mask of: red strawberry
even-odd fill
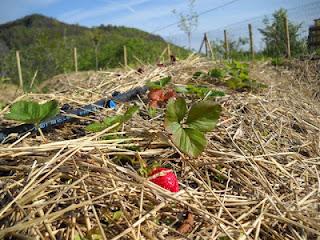
[[[151,89],[149,92],[148,97],[150,100],[157,101],[162,101],[164,97],[164,93],[162,89]]]
[[[177,94],[176,94],[175,90],[171,89],[168,89],[167,92],[166,92],[164,97],[165,101],[169,100],[171,98],[176,98]]]
[[[158,108],[158,102],[154,100],[152,100],[151,102],[150,100],[149,106],[152,108]]]
[[[178,180],[176,176],[171,169],[163,168],[156,168],[151,172],[149,180],[154,183],[172,192],[178,192],[179,190],[179,185]]]

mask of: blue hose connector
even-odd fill
[[[107,105],[108,108],[115,109],[117,105],[113,100],[108,100],[106,105]]]

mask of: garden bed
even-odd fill
[[[160,109],[151,118],[147,106],[147,98],[143,97],[135,101],[141,111],[114,133],[113,126],[96,133],[87,132],[84,127],[90,122],[100,120],[106,116],[122,113],[131,103],[119,104],[117,110],[107,109],[44,133],[46,139],[31,134],[11,143],[0,145],[0,238],[13,239],[207,239],[315,239],[320,236],[320,165],[320,105],[313,92],[303,91],[304,79],[297,77],[297,73],[282,67],[273,67],[267,63],[251,63],[249,76],[269,86],[253,91],[234,91],[213,81],[192,78],[194,73],[201,70],[206,72],[215,67],[221,67],[223,63],[211,62],[194,56],[166,67],[144,66],[140,73],[133,69],[125,71],[105,71],[58,76],[48,86],[59,91],[48,94],[27,94],[26,98],[41,101],[55,99],[62,105],[66,103],[78,107],[95,101],[116,91],[125,91],[134,87],[144,85],[147,80],[155,81],[171,75],[174,84],[191,84],[204,85],[224,91],[227,95],[211,100],[223,106],[217,127],[206,135],[208,144],[204,152],[197,158],[190,158],[176,148],[164,126],[165,108]],[[176,172],[180,186],[180,192],[172,193],[154,184],[139,173],[139,158],[150,164],[156,162]],[[188,105],[200,99],[185,95]],[[0,125],[13,125],[11,121],[0,120]],[[9,106],[0,112],[1,119],[8,111]]]

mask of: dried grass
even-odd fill
[[[223,107],[223,113],[216,129],[207,135],[208,145],[205,152],[198,159],[190,159],[179,153],[166,141],[167,136],[163,128],[163,114],[159,112],[159,117],[150,120],[142,103],[141,115],[136,116],[119,132],[127,137],[103,141],[104,136],[112,135],[112,127],[96,134],[84,134],[83,129],[88,120],[98,120],[112,113],[109,109],[47,133],[47,144],[38,136],[28,136],[15,143],[0,146],[0,238],[15,239],[73,239],[99,233],[102,239],[315,239],[320,236],[320,104],[309,91],[301,76],[309,71],[297,73],[290,70],[276,69],[266,64],[256,63],[251,66],[251,76],[269,85],[268,89],[255,93],[239,93],[225,90],[229,94],[217,100]],[[92,102],[117,90],[124,91],[134,86],[143,85],[146,80],[156,80],[164,76],[171,75],[176,83],[192,82],[192,73],[199,70],[206,70],[217,64],[193,56],[186,60],[164,68],[145,66],[143,75],[134,70],[109,72],[81,73],[69,76],[58,76],[52,87],[60,90],[53,94],[28,94],[28,98],[39,100],[57,99],[61,104],[66,103],[78,106]],[[136,167],[119,160],[119,156],[140,157],[149,162],[157,161],[174,169],[179,179],[181,191],[175,194],[165,191],[139,175]],[[194,221],[190,232],[182,234],[177,230],[191,213]],[[114,213],[119,209],[124,213],[119,220],[113,220]],[[129,150],[138,146],[138,151]],[[120,106],[118,112],[122,111],[124,106]],[[0,114],[6,113],[6,108]]]

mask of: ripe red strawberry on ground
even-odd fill
[[[151,89],[148,94],[148,98],[152,101],[163,101],[164,99],[164,93],[162,89]]]
[[[154,183],[172,192],[178,192],[179,190],[179,185],[177,177],[171,169],[163,168],[156,168],[151,172],[149,180]]]
[[[167,102],[170,98],[176,98],[176,92],[172,89],[167,89],[166,91],[162,89],[151,89],[148,94],[148,97],[150,101],[149,106],[150,104],[150,107],[156,108],[160,105]]]
[[[165,101],[166,101],[172,98],[176,98],[177,96],[177,95],[175,91],[176,90],[170,89],[168,89],[167,92],[166,92],[164,97]]]

